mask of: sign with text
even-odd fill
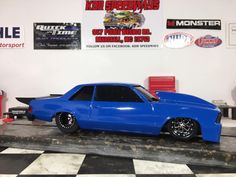
[[[230,48],[236,48],[236,22],[229,22],[231,23],[227,23],[226,27],[226,31],[227,47]]]
[[[10,25],[0,25],[0,48],[24,48],[24,30],[22,26],[14,25],[8,26]]]
[[[195,39],[195,43],[198,47],[207,48],[213,48],[218,46],[222,44],[222,40],[217,36],[218,37],[210,35],[206,35],[204,36],[203,36],[199,38],[196,41]]]
[[[80,49],[81,47],[81,28],[80,23],[34,23],[34,49]]]
[[[132,48],[136,49],[145,48],[159,48],[162,41],[164,27],[163,22],[162,6],[160,0],[95,0],[84,0],[83,13],[83,34],[82,32],[83,39],[82,44],[83,48],[88,49],[110,49],[108,48],[117,49]]]
[[[194,37],[190,34],[181,32],[174,32],[176,33],[167,34],[164,39],[164,43],[166,47],[174,49],[182,48],[192,45],[194,41]]]
[[[167,29],[199,29],[216,30],[221,30],[221,20],[217,19],[167,19],[167,21],[166,25]]]

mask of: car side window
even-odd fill
[[[70,99],[72,101],[76,101],[74,100],[79,101],[91,101],[93,96],[93,94],[94,86],[85,86],[81,88],[80,87],[79,91],[74,94]]]
[[[119,102],[143,102],[143,100],[132,90],[128,87],[124,86],[96,86],[96,90],[95,101],[102,101]]]

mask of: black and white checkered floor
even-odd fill
[[[96,177],[163,177],[163,176],[167,177],[171,176],[178,177],[195,177],[193,176],[202,177],[236,177],[236,169],[219,167],[201,166],[182,164],[166,163],[160,162],[116,157],[112,157],[93,155],[75,154],[54,152],[40,151],[21,149],[0,147],[0,177],[9,177],[20,176],[24,177],[35,176],[52,176],[50,177],[59,176]]]

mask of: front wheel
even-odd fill
[[[178,139],[184,140],[188,140],[192,138],[197,134],[198,130],[198,125],[194,120],[187,118],[177,118],[170,120],[167,125],[168,132],[174,137]]]
[[[57,126],[62,132],[67,133],[72,133],[77,131],[79,127],[78,123],[77,123],[76,119],[72,114],[68,113],[61,113],[57,114],[55,118]]]

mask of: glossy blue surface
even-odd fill
[[[149,101],[141,92],[137,91],[133,84],[113,83],[100,83],[98,84],[92,84],[80,85],[75,87],[61,97],[56,98],[38,99],[31,101],[30,105],[32,108],[32,115],[38,119],[51,122],[57,112],[69,112],[75,116],[79,124],[80,128],[85,129],[107,130],[111,131],[126,132],[138,133],[154,135],[158,135],[167,121],[174,118],[181,117],[194,119],[199,123],[202,135],[204,141],[220,142],[221,124],[216,122],[216,120],[221,111],[216,106],[204,100],[194,96],[184,94],[167,92],[158,92],[157,94],[160,99],[159,101]],[[73,101],[69,100],[81,87],[91,85],[95,86],[100,85],[117,85],[130,87],[144,102],[113,102],[95,101],[94,98],[90,101]]]

